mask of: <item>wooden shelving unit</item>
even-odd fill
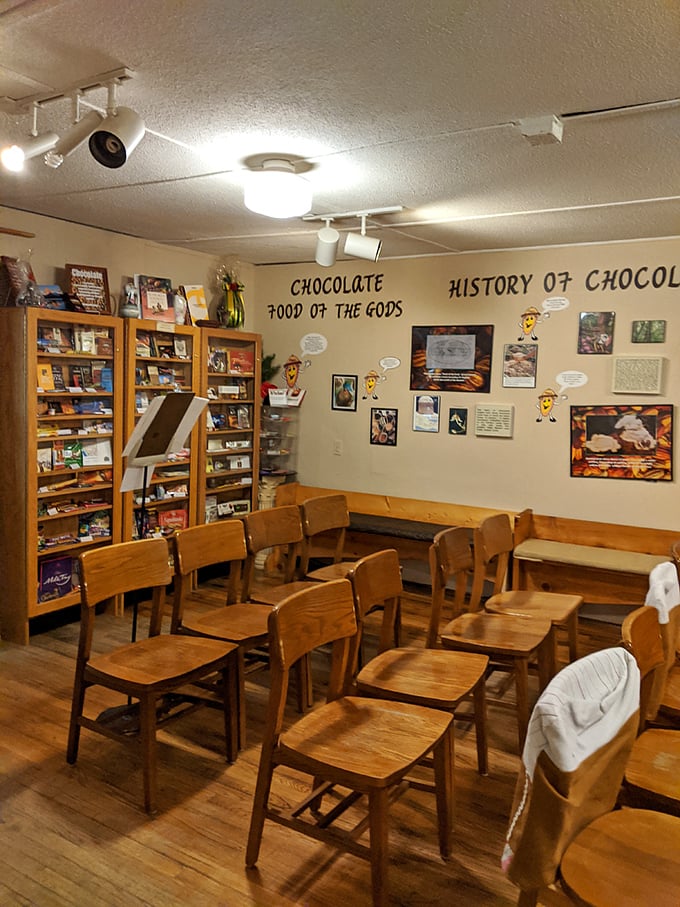
[[[3,465],[3,510],[0,522],[0,555],[5,568],[0,591],[0,633],[3,639],[22,644],[29,642],[29,619],[79,603],[78,554],[88,548],[121,540],[121,469],[123,397],[123,324],[119,318],[33,308],[8,308],[0,310],[0,354],[2,365],[0,404],[6,424],[0,436],[0,455]]]
[[[198,328],[142,319],[127,319],[125,325],[125,439],[129,438],[138,420],[155,396],[172,393],[199,392],[200,380],[200,332]],[[155,530],[158,526],[164,534],[171,534],[174,529],[195,524],[197,511],[198,427],[195,427],[182,454],[155,466],[148,482],[146,508],[148,529]],[[141,488],[123,495],[123,539],[128,540],[139,537],[139,519],[142,492]]]
[[[203,523],[231,517],[257,508],[259,464],[261,338],[259,334],[205,327],[201,331],[201,395],[209,399],[207,417],[200,420],[199,443],[199,465],[200,487],[198,497],[197,523]]]

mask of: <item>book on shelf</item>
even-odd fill
[[[83,464],[83,454],[82,443],[78,440],[65,440],[63,443],[63,452],[64,468],[71,469],[80,468]]]
[[[37,368],[37,373],[38,387],[45,391],[55,390],[55,387],[52,366],[50,363],[45,363],[39,362]]]
[[[106,510],[97,510],[79,516],[78,525],[78,536],[81,540],[88,539],[106,538],[111,536],[110,512]]]
[[[64,310],[67,308],[66,301],[67,298],[59,285],[49,285],[39,284],[38,288],[43,299],[42,307],[55,310]]]
[[[79,352],[87,354],[96,354],[95,334],[93,328],[77,327],[73,330],[74,342],[74,348],[75,352]]]
[[[41,561],[39,565],[38,594],[38,603],[46,602],[61,597],[70,593],[73,587],[73,560],[69,555],[64,557],[48,558]]]
[[[228,373],[234,375],[252,375],[254,372],[254,351],[251,349],[230,349],[228,352]]]
[[[189,359],[189,349],[187,337],[181,337],[176,335],[173,339],[174,353],[175,358],[184,359]]]
[[[65,391],[66,387],[63,366],[59,363],[53,363],[51,367],[52,369],[52,374],[54,389],[58,391]]]
[[[159,370],[157,365],[150,364],[147,369],[148,382],[152,385],[159,385],[160,382],[159,377]]]
[[[113,368],[106,366],[101,369],[100,386],[103,391],[113,392]]]
[[[184,285],[181,289],[185,298],[186,298],[192,324],[196,324],[199,321],[209,319],[209,311],[205,291],[203,285]]]
[[[157,321],[174,322],[175,318],[173,304],[172,284],[171,279],[138,274],[134,274],[134,280],[139,296],[142,318]]]
[[[104,333],[95,332],[95,351],[97,356],[108,357],[113,356],[114,349],[113,346],[113,339],[109,336],[108,332]]]
[[[90,439],[82,441],[82,466],[104,466],[112,464],[112,455],[111,440],[103,438],[101,439]]]
[[[170,335],[159,335],[154,338],[156,350],[155,355],[159,358],[175,358],[175,347],[174,338]]]
[[[54,470],[65,469],[64,448],[64,441],[60,439],[56,439],[53,443],[52,448],[52,469]]]
[[[39,472],[48,472],[52,470],[52,445],[37,448],[37,463]]]
[[[208,363],[209,371],[220,373],[224,373],[227,371],[228,363],[228,351],[224,349],[214,347],[209,350],[209,359]]]
[[[205,523],[217,522],[218,518],[218,503],[216,495],[206,495],[205,502]]]
[[[138,331],[136,335],[135,346],[135,353],[137,357],[144,358],[150,358],[152,354],[151,349],[151,338],[149,332]]]

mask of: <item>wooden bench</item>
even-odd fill
[[[648,576],[654,566],[670,559],[671,544],[678,540],[679,532],[542,515],[526,509],[516,517],[513,559],[513,588],[520,589],[582,594],[587,604],[643,605],[648,587]]]
[[[278,488],[276,504],[300,503],[309,498],[322,495],[343,493],[346,497],[351,521],[347,531],[344,552],[346,559],[357,559],[380,549],[395,548],[402,560],[419,560],[428,562],[430,545],[437,532],[452,526],[464,526],[471,529],[488,516],[501,512],[494,509],[441,502],[423,501],[384,495],[308,486],[297,483],[289,483]],[[312,557],[332,557],[333,545],[321,536],[315,539]],[[509,514],[514,519],[514,511]]]

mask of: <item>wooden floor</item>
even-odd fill
[[[244,854],[259,753],[259,740],[267,693],[267,672],[255,673],[247,682],[248,744],[234,765],[224,763],[219,711],[202,710],[162,732],[159,750],[159,815],[151,820],[141,810],[142,783],[140,765],[128,749],[84,729],[77,764],[71,767],[64,761],[78,624],[69,624],[32,636],[30,647],[0,644],[0,905],[119,907],[126,905],[217,905],[228,907],[302,904],[311,907],[359,907],[370,904],[369,865],[267,822],[257,871],[245,871]],[[393,905],[515,905],[517,892],[502,874],[499,863],[518,765],[515,723],[510,712],[490,710],[490,776],[477,775],[473,730],[466,723],[457,723],[455,850],[446,864],[439,857],[432,795],[412,790],[392,807],[390,838],[390,890]],[[428,600],[412,592],[404,598],[405,644],[422,647]],[[583,626],[581,640],[583,652],[617,643],[617,628],[601,624]],[[281,770],[275,777],[274,796],[287,802],[307,787],[305,777]],[[130,615],[123,618],[101,615],[105,646],[130,639]],[[118,702],[105,692],[91,694],[94,714]]]

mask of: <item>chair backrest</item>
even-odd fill
[[[524,748],[502,863],[510,879],[524,891],[534,891],[554,882],[563,853],[576,835],[596,818],[612,810],[615,804],[625,769],[637,732],[639,709],[640,672],[633,656],[621,646],[595,652],[570,664],[557,674],[542,693],[532,713]]]
[[[114,544],[90,550],[80,555],[81,631],[79,656],[88,658],[91,645],[95,605],[114,597],[136,590],[151,588],[152,606],[149,636],[160,634],[166,586],[172,581],[167,540],[163,538],[154,538]]]
[[[508,571],[509,560],[514,544],[512,524],[508,513],[498,513],[486,518],[473,531],[473,546],[475,567],[470,610],[477,610],[481,604],[484,582],[489,578],[493,583],[493,596],[503,591]]]
[[[346,496],[340,493],[336,494],[319,496],[305,500],[300,506],[304,538],[300,570],[301,576],[307,572],[312,551],[312,539],[323,532],[335,532],[335,546],[333,558],[333,563],[338,563],[342,560],[344,549],[346,530],[350,522]]]
[[[175,632],[181,626],[185,601],[193,586],[195,572],[203,568],[216,565],[228,566],[229,575],[225,598],[225,604],[236,602],[241,596],[241,583],[243,575],[243,565],[247,556],[247,552],[244,525],[240,519],[231,519],[195,526],[176,532],[173,538],[175,575],[171,631]]]
[[[331,669],[328,690],[329,701],[345,694],[351,681],[350,661],[351,643],[357,632],[357,625],[351,583],[346,579],[314,584],[286,598],[271,611],[268,622],[271,684],[265,740],[270,743],[277,738],[282,726],[290,669],[302,656],[323,645],[332,644]]]
[[[644,604],[655,607],[658,612],[658,619],[664,653],[664,666],[656,675],[647,708],[647,719],[652,719],[656,716],[664,695],[668,674],[680,658],[680,540],[671,546],[672,561],[657,565],[650,573],[648,592]]]
[[[357,614],[358,628],[353,655],[353,671],[357,667],[359,648],[363,631],[363,620],[370,611],[378,607],[383,609],[383,622],[380,635],[381,641],[379,651],[383,651],[394,638],[395,624],[397,619],[400,597],[403,592],[401,569],[398,553],[395,549],[385,549],[366,556],[357,561],[347,576],[352,585]]]
[[[248,553],[244,582],[244,595],[247,595],[251,587],[253,576],[255,557],[260,551],[271,548],[280,548],[283,556],[282,582],[287,583],[292,581],[295,573],[297,553],[303,539],[303,531],[299,506],[292,504],[250,512],[243,517]]]
[[[640,730],[644,729],[645,722],[654,718],[659,705],[652,706],[651,699],[652,691],[656,689],[658,676],[664,673],[664,655],[657,610],[650,606],[642,606],[626,616],[622,624],[621,635],[624,647],[633,654],[639,667],[641,678],[640,703]],[[654,711],[650,715],[650,706]]]
[[[446,597],[446,588],[448,580],[455,579],[455,592],[453,612],[454,617],[463,612],[466,594],[468,577],[474,566],[469,530],[464,527],[453,527],[441,531],[435,535],[429,550],[429,556],[432,596],[432,602],[426,644],[430,648],[435,647],[438,637],[443,607]]]

